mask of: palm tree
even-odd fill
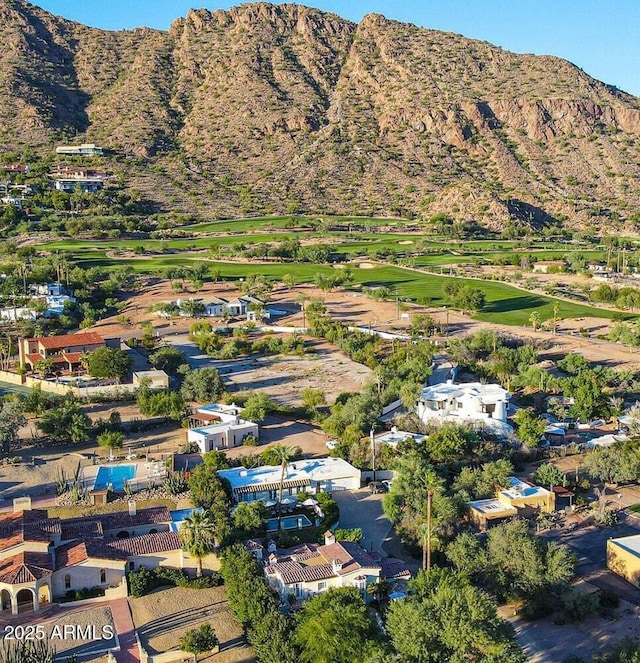
[[[281,473],[279,485],[278,516],[278,531],[280,530],[282,507],[282,500],[283,486],[286,470],[290,461],[294,455],[294,449],[290,446],[278,446],[271,448],[274,455],[281,467]]]
[[[216,537],[216,526],[210,513],[206,511],[195,510],[183,522],[180,529],[179,534],[183,549],[191,556],[196,558],[198,563],[197,577],[202,577],[202,559],[215,550],[217,546]]]

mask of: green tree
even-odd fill
[[[113,348],[103,347],[94,350],[87,355],[87,369],[90,375],[97,378],[113,378],[124,379],[129,372],[132,364],[132,360],[128,353],[122,350]]]
[[[204,623],[196,628],[185,631],[179,641],[180,649],[187,652],[197,654],[211,651],[218,646],[219,641],[210,623]]]
[[[270,450],[275,456],[281,468],[278,493],[279,498],[278,507],[278,531],[280,530],[282,509],[283,483],[284,485],[285,475],[289,462],[295,455],[294,447],[277,445]]]
[[[184,352],[176,348],[169,346],[165,346],[157,350],[149,355],[149,362],[157,369],[166,371],[168,373],[175,374],[179,366],[185,363],[186,359]]]
[[[439,463],[461,460],[467,457],[479,440],[477,436],[470,429],[453,424],[446,423],[442,425],[435,431],[428,436],[425,443],[427,451],[432,461]]]
[[[79,443],[87,441],[89,439],[91,427],[91,421],[87,414],[83,412],[79,404],[74,401],[66,401],[61,407],[49,409],[40,417],[37,423],[38,429],[45,435],[55,442],[69,442]]]
[[[189,488],[191,492],[191,499],[194,505],[203,507],[209,511],[214,521],[219,539],[222,541],[229,531],[229,523],[231,503],[230,490],[228,483],[222,480],[216,472],[220,469],[228,468],[228,462],[222,453],[214,451],[204,454],[203,463],[194,468],[189,479]]]
[[[137,404],[142,414],[151,417],[164,417],[180,421],[185,416],[186,410],[186,404],[181,394],[174,392],[163,392],[151,393],[143,389],[139,394],[137,400]]]
[[[274,409],[274,404],[264,392],[254,392],[249,396],[244,405],[243,417],[247,420],[256,422],[260,422],[264,420],[269,412]]]
[[[301,390],[300,395],[306,408],[310,414],[317,412],[318,408],[326,403],[325,394],[321,389],[307,387]]]
[[[457,290],[453,297],[453,305],[464,313],[472,313],[480,310],[486,305],[486,296],[483,290],[466,285],[464,285]]]
[[[9,453],[17,439],[19,429],[26,425],[27,421],[24,412],[23,404],[17,400],[5,400],[0,411],[0,450],[5,453]]]
[[[216,525],[211,515],[205,511],[194,510],[183,522],[180,528],[179,534],[183,549],[192,557],[196,558],[197,562],[197,577],[202,576],[202,559],[216,550],[218,543]]]
[[[206,403],[218,400],[225,390],[223,381],[219,373],[215,367],[205,367],[197,369],[190,370],[185,376],[180,392],[183,398],[187,401],[195,401],[201,403]]]
[[[546,463],[538,467],[532,477],[533,481],[538,485],[545,486],[565,486],[565,477],[563,472],[554,463]]]
[[[293,640],[301,649],[300,659],[301,663],[360,663],[368,660],[368,654],[377,646],[377,628],[368,611],[360,592],[354,587],[331,588],[331,589],[307,601],[302,609],[296,616],[296,625]]]
[[[243,540],[249,538],[263,535],[265,531],[268,514],[267,509],[261,501],[253,502],[241,502],[235,509],[232,516],[234,526],[239,540]]]
[[[110,450],[122,448],[125,437],[125,435],[118,431],[108,430],[97,436],[97,441],[100,446],[107,448]]]
[[[453,661],[499,661],[503,663],[523,663],[526,659],[517,645],[511,628],[498,617],[495,605],[487,594],[472,586],[464,576],[444,569],[435,569],[429,572],[421,572],[412,584],[416,593],[406,599],[392,603],[387,614],[387,629],[394,648],[404,663],[443,663]]]
[[[517,434],[520,441],[525,445],[531,448],[538,446],[543,435],[547,425],[545,420],[539,417],[529,408],[523,408],[517,412],[514,418],[518,428]]]

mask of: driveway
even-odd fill
[[[383,494],[371,494],[368,488],[355,491],[344,491],[332,493],[340,509],[340,516],[339,527],[348,529],[355,528],[361,528],[363,532],[363,538],[362,547],[368,551],[381,556],[387,556],[382,547],[384,541],[391,529],[393,523],[383,514],[382,507]]]

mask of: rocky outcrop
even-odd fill
[[[516,55],[487,43],[391,21],[372,13],[356,25],[337,16],[300,6],[254,3],[224,11],[192,10],[164,32],[144,28],[116,33],[92,29],[49,14],[22,0],[0,0],[0,143],[6,151],[29,145],[48,150],[66,134],[99,142],[126,156],[136,157],[127,172],[127,181],[159,204],[183,205],[193,199],[208,216],[287,211],[422,216],[445,212],[454,218],[502,228],[507,221],[549,223],[555,219],[577,226],[605,223],[622,228],[640,220],[640,100],[594,79],[567,61],[548,56]]]

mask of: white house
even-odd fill
[[[103,148],[91,143],[83,143],[77,146],[68,146],[64,145],[56,147],[56,154],[78,156],[103,156]]]
[[[231,312],[229,312],[227,300],[217,297],[212,298],[203,302],[205,312],[204,315],[208,317],[222,317]]]
[[[35,321],[37,318],[37,312],[33,309],[26,307],[8,307],[0,309],[0,319],[15,322],[20,320]]]
[[[286,551],[272,553],[269,557],[269,562],[264,571],[268,583],[284,600],[290,593],[298,599],[304,599],[321,593],[333,587],[357,587],[366,599],[366,586],[380,581],[382,567],[366,551],[355,543],[337,542],[329,530],[325,535],[325,545],[305,544]]]
[[[136,386],[142,385],[143,381],[148,381],[149,388],[153,390],[161,390],[169,388],[169,376],[165,371],[156,369],[154,370],[146,370],[133,372],[133,385]]]
[[[428,436],[417,433],[413,433],[399,430],[394,426],[390,431],[376,435],[374,438],[376,443],[383,444],[388,444],[392,446],[396,446],[400,442],[407,440],[411,440],[416,443],[419,443],[425,441]]]
[[[327,457],[301,460],[290,463],[285,470],[283,486],[283,495],[291,496],[300,492],[315,493],[359,489],[361,485],[361,471],[342,459]],[[234,502],[274,499],[278,497],[282,467],[278,466],[262,466],[250,469],[239,467],[218,471],[219,476],[228,480],[231,485]]]
[[[423,423],[441,423],[450,422],[470,425],[476,428],[485,428],[497,434],[508,434],[513,429],[507,423],[507,418],[510,396],[508,392],[497,384],[465,383],[455,384],[451,381],[424,387],[417,403],[417,414]]]
[[[189,429],[187,432],[187,441],[197,443],[200,453],[205,453],[209,451],[228,449],[241,445],[248,435],[253,435],[257,440],[259,436],[259,428],[257,423],[241,419],[237,417],[232,421],[222,421],[218,423],[198,428]]]

